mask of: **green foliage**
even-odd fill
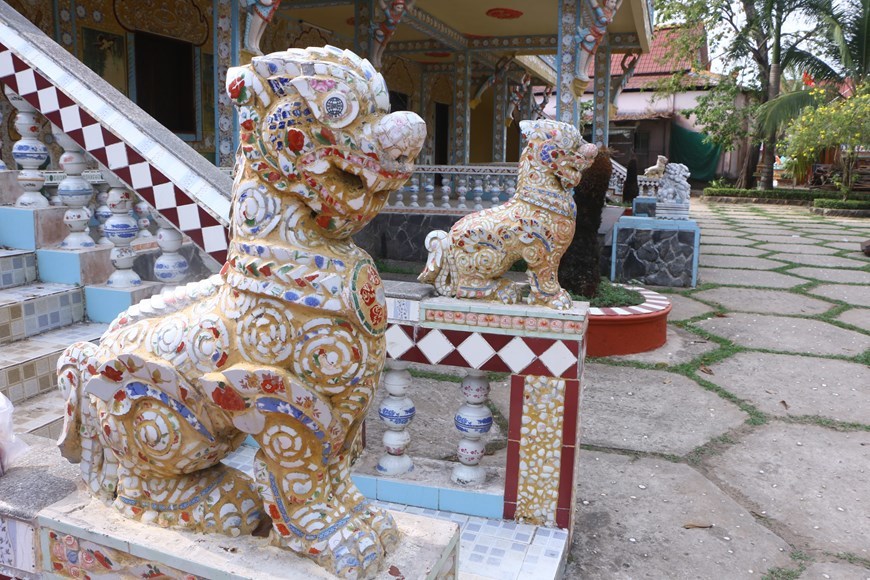
[[[816,199],[812,205],[817,208],[834,209],[859,210],[870,210],[870,201],[862,200],[850,200]]]
[[[615,307],[632,306],[642,304],[645,300],[642,294],[634,290],[628,289],[622,286],[612,284],[607,278],[601,277],[598,287],[596,295],[591,297],[581,295],[571,294],[575,300],[588,301],[592,307]]]
[[[776,199],[797,200],[811,202],[818,199],[840,199],[838,192],[819,190],[795,189],[775,189],[769,190],[708,187],[703,190],[702,197],[736,197],[745,198]],[[870,200],[870,194],[854,194],[853,198]]]
[[[799,117],[790,123],[786,130],[785,152],[797,161],[798,166],[806,166],[812,163],[823,150],[832,148],[837,151],[836,160],[840,170],[839,188],[844,200],[851,191],[855,177],[855,168],[859,151],[870,146],[870,83],[859,88],[859,94],[847,99],[840,99],[818,106],[805,108]]]
[[[623,195],[622,200],[630,207],[633,200],[637,197],[639,192],[638,175],[638,163],[636,157],[633,156],[629,161],[626,167],[626,176],[623,188]]]
[[[695,117],[698,123],[704,127],[705,142],[720,146],[727,151],[735,148],[748,137],[753,136],[755,129],[755,119],[759,105],[759,96],[738,86],[737,79],[731,75],[722,79],[718,84],[711,86],[705,94],[698,98],[696,106],[682,111],[683,115]]]

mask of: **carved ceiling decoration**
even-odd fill
[[[493,8],[486,11],[486,15],[492,18],[503,20],[507,20],[520,18],[523,14],[523,12],[518,10],[507,8]]]
[[[210,28],[207,14],[210,10],[210,3],[205,0],[114,0],[113,9],[116,19],[125,30],[151,33],[182,40],[201,47],[208,41]],[[199,4],[209,4],[204,10]]]

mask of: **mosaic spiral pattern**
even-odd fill
[[[253,362],[279,365],[287,362],[293,350],[293,343],[291,339],[294,335],[291,315],[285,306],[277,301],[261,298],[246,311],[242,315],[237,324],[236,331],[236,343],[244,358]]]
[[[368,343],[349,322],[322,318],[309,321],[301,329],[301,335],[297,338],[294,356],[294,371],[299,375],[309,378],[326,392],[332,395],[341,393],[361,380],[365,373],[365,363],[368,358]]]
[[[258,237],[265,236],[274,229],[281,219],[281,204],[279,199],[265,191],[264,187],[249,183],[242,185],[243,189],[238,197],[234,214],[237,231],[247,236]]]

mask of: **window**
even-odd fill
[[[136,31],[134,35],[135,57],[136,103],[159,122],[175,133],[195,137],[197,133],[196,92],[197,76],[194,45],[186,42],[161,36]]]
[[[449,137],[450,115],[450,105],[435,102],[435,123],[434,146],[434,157],[433,162],[436,164],[449,164]]]

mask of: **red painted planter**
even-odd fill
[[[668,298],[656,292],[638,287],[628,287],[642,293],[647,300],[641,305],[619,308],[590,308],[586,352],[588,356],[598,357],[639,353],[657,348],[665,344],[667,335],[667,316],[671,309],[671,304]]]

